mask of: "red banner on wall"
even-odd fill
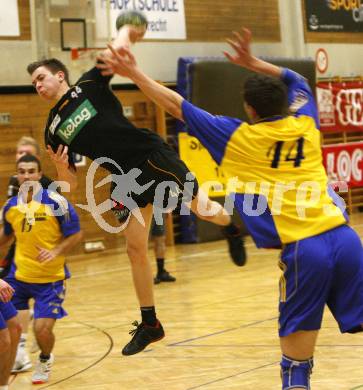
[[[319,111],[321,131],[363,131],[363,81],[355,81],[353,82],[321,82],[317,83],[317,100]]]
[[[363,187],[363,142],[355,142],[353,143],[339,144],[327,145],[322,147],[323,155],[323,161],[329,178],[333,181],[346,181],[349,187]]]

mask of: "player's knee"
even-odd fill
[[[129,257],[131,262],[140,261],[145,258],[147,258],[147,247],[145,243],[137,242],[128,242],[127,245],[127,253]]]
[[[12,340],[17,340],[19,339],[22,332],[22,328],[19,322],[15,320],[10,322],[8,322],[8,327],[11,339]]]
[[[5,329],[0,332],[0,354],[3,354],[8,352],[10,348],[11,344],[11,341],[9,333],[7,329]]]
[[[45,325],[40,325],[42,326],[35,326],[34,331],[35,329],[36,337],[39,339],[48,339],[52,334],[52,329]]]
[[[307,359],[309,360],[300,361],[292,359],[283,355],[280,365],[281,365],[281,369],[282,389],[285,390],[299,388],[306,389],[310,389],[310,376],[312,372],[313,364],[313,358]]]

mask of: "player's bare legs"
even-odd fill
[[[56,320],[52,318],[40,318],[34,320],[34,332],[39,346],[41,351],[41,354],[49,356],[53,349],[55,342],[55,336],[53,330]]]
[[[15,363],[13,367],[12,372],[21,372],[29,370],[32,366],[31,361],[27,352],[26,345],[28,329],[30,320],[29,315],[29,310],[28,309],[24,310],[18,310],[18,314],[17,318],[22,330],[20,339],[17,348]]]
[[[28,330],[30,320],[29,311],[28,309],[24,310],[18,310],[18,320],[21,326],[23,335],[24,333],[26,334]]]
[[[304,380],[310,376],[313,363],[313,356],[318,335],[318,330],[314,331],[299,331],[283,337],[280,337],[280,344],[283,357],[282,363],[285,368],[282,378],[287,381],[289,376],[293,371],[293,375],[298,375]],[[296,364],[301,364],[301,372],[294,372],[297,368]],[[288,387],[292,389],[306,389],[306,387]],[[289,369],[290,363],[294,370]],[[296,377],[294,381],[296,384]]]
[[[148,256],[148,241],[150,225],[153,211],[153,207],[150,203],[147,207],[139,209],[145,223],[145,227],[140,223],[135,216],[132,215],[124,233],[126,241],[127,252],[130,260],[134,285],[139,302],[141,307],[148,306],[154,306],[153,289],[153,279],[152,268]]]
[[[151,265],[147,255],[148,247],[148,239],[153,210],[153,206],[150,204],[144,208],[140,209],[140,211],[144,220],[144,224],[140,223],[133,214],[124,233],[126,238],[127,252],[130,260],[134,285],[140,305],[142,320],[141,324],[135,323],[136,329],[133,330],[133,337],[129,343],[123,348],[122,355],[132,355],[142,351],[146,346],[152,342],[158,341],[164,337],[164,331],[156,316],[153,293],[153,277]]]
[[[18,322],[16,317],[7,320],[7,328],[0,330],[0,387],[7,386],[12,366],[13,366],[21,331],[21,328]]]
[[[208,196],[201,190],[199,190],[197,195],[192,201],[190,207],[191,209],[199,218],[218,225],[222,226],[226,226],[231,223],[231,217],[223,207],[217,202],[210,200]]]
[[[199,189],[196,197],[191,201],[190,208],[199,218],[223,227],[222,231],[227,240],[229,248],[230,255],[233,261],[237,266],[241,266],[245,265],[247,257],[243,240],[239,229],[232,221],[231,217],[225,209],[217,202],[210,200],[203,190]]]
[[[40,384],[48,382],[52,365],[54,361],[54,358],[52,352],[55,342],[55,336],[53,330],[56,320],[52,318],[39,318],[34,320],[34,333],[41,352],[34,371],[32,377],[32,384]]]
[[[0,386],[5,386],[8,384],[8,380],[10,372],[10,369],[8,372],[7,367],[8,369],[11,353],[11,341],[9,332],[8,328],[5,328],[0,330]]]
[[[19,322],[17,318],[17,317],[7,320],[7,324],[9,332],[11,343],[10,359],[9,364],[9,373],[13,365],[17,350],[17,348],[22,330],[21,324]]]
[[[286,336],[280,338],[280,343],[281,349],[283,354],[294,359],[299,360],[304,360],[308,359],[312,357],[314,353],[315,346],[319,331],[299,331]]]

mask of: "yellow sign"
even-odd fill
[[[186,164],[190,170],[190,171],[194,173],[198,181],[200,188],[204,189],[208,194],[210,196],[226,196],[226,179],[223,174],[220,167],[216,164],[205,147],[201,144],[197,138],[188,135],[187,133],[181,132],[179,135],[179,150],[181,158]]]

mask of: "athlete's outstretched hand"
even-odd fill
[[[250,68],[256,58],[251,54],[251,41],[252,35],[251,31],[246,28],[242,28],[242,34],[238,32],[233,31],[233,39],[230,38],[226,40],[233,49],[234,49],[235,53],[231,54],[226,51],[223,51],[224,55],[226,56],[229,61],[235,64],[246,68]]]
[[[10,301],[15,291],[8,283],[1,279],[0,280],[0,301],[5,303]]]
[[[112,54],[111,56],[106,56],[102,54],[96,58],[101,62],[96,64],[96,67],[101,70],[101,74],[105,76],[111,75],[116,73],[121,76],[131,78],[131,79],[137,69],[137,64],[136,60],[134,56],[131,52],[128,47],[123,47],[116,49],[112,47],[112,45],[108,44],[108,47]]]
[[[255,72],[261,73],[275,77],[281,77],[282,72],[282,68],[260,59],[252,55],[251,50],[251,41],[252,35],[251,31],[246,28],[242,28],[242,33],[237,32],[233,32],[233,39],[227,39],[227,41],[234,51],[233,55],[227,52],[228,51],[223,51],[224,54],[231,63],[238,65]]]
[[[63,166],[67,169],[69,165],[68,148],[68,147],[63,145],[59,145],[56,153],[54,153],[50,145],[47,145],[47,152],[51,159],[54,163],[57,166]]]

